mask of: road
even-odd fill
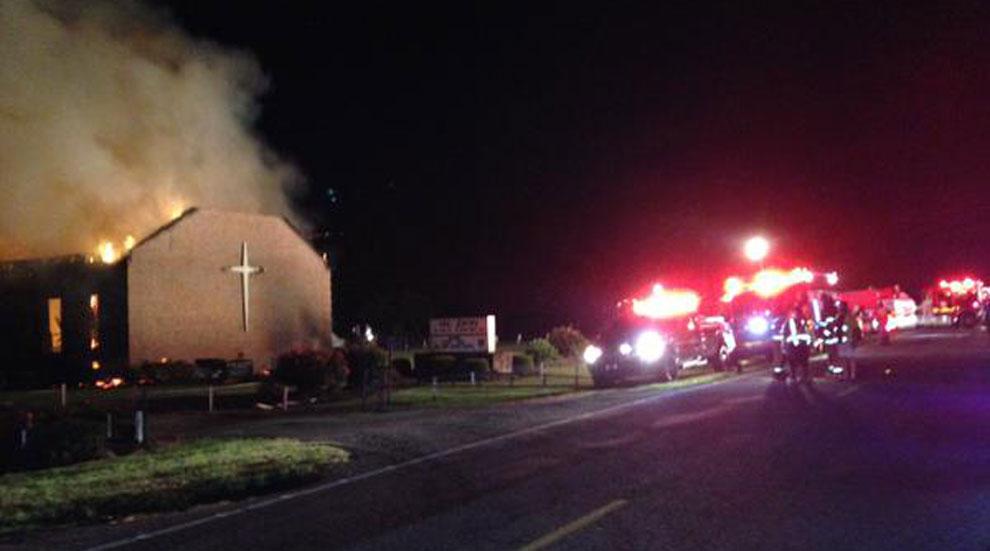
[[[622,390],[607,405],[592,399],[530,427],[474,439],[473,444],[457,446],[275,499],[262,499],[122,525],[64,532],[49,545],[85,548],[107,543],[129,549],[541,549],[988,549],[990,541],[990,386],[982,376],[933,380],[898,376],[897,347],[918,355],[917,346],[952,348],[958,373],[982,373],[986,335],[974,335],[962,345],[957,333],[917,333],[919,339],[903,338],[882,354],[883,371],[857,382],[820,380],[810,385],[785,385],[760,372],[673,392]]]

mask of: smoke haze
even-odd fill
[[[248,55],[188,36],[165,17],[138,3],[0,0],[0,259],[92,252],[102,239],[120,243],[128,233],[139,239],[170,219],[177,210],[199,206],[289,215],[288,191],[300,180],[298,172],[259,141],[252,129],[266,81],[256,61]]]

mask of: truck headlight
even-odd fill
[[[622,343],[618,348],[619,353],[624,356],[630,355],[633,351],[633,347],[628,343]]]
[[[746,328],[748,332],[754,335],[765,335],[769,330],[769,322],[764,316],[753,316],[747,321]]]
[[[636,356],[645,363],[653,363],[659,360],[663,355],[665,351],[666,343],[658,332],[650,330],[643,332],[637,337],[634,348]]]
[[[595,363],[602,355],[602,349],[594,345],[588,345],[585,349],[583,353],[583,358],[586,363],[590,365]]]

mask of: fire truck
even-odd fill
[[[834,300],[828,300],[828,294],[839,281],[836,272],[823,273],[801,268],[785,270],[771,268],[759,271],[748,281],[739,277],[731,277],[725,280],[721,309],[723,315],[733,329],[737,344],[733,357],[734,361],[750,358],[761,358],[774,363],[779,362],[780,343],[774,337],[778,335],[789,310],[797,304],[808,304],[817,323],[821,323],[828,317],[830,308],[834,307]]]
[[[970,277],[951,280],[944,279],[926,290],[925,296],[926,312],[930,319],[943,324],[966,328],[973,328],[982,320],[986,318],[987,305],[990,298],[990,289],[986,288],[981,280]]]
[[[843,291],[836,295],[839,300],[847,304],[849,308],[856,316],[856,322],[863,334],[891,332],[897,330],[911,329],[919,325],[918,306],[914,299],[901,290],[897,285],[889,287],[860,289]]]
[[[623,300],[617,304],[614,316],[602,334],[586,347],[582,358],[588,365],[596,386],[607,386],[627,381],[674,380],[682,369],[704,366],[709,366],[718,371],[728,368],[735,348],[735,340],[730,326],[720,317],[708,317],[697,314],[701,297],[691,290],[667,289],[658,284],[654,286],[649,296],[642,299]]]

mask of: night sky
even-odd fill
[[[259,135],[306,173],[309,183],[296,202],[313,227],[324,230],[335,270],[335,324],[340,331],[357,320],[421,333],[429,316],[496,313],[503,337],[538,334],[567,321],[592,331],[608,305],[656,280],[704,289],[719,288],[723,277],[744,269],[739,252],[743,238],[762,231],[774,241],[774,263],[838,270],[846,287],[900,283],[912,291],[944,275],[968,274],[989,277],[990,147],[990,9],[978,2],[909,8],[902,2],[768,4],[758,11],[739,2],[580,6],[574,2],[519,8],[500,3],[429,5],[421,3],[234,3],[168,1],[173,17],[194,35],[254,53],[272,82],[258,124]]]

